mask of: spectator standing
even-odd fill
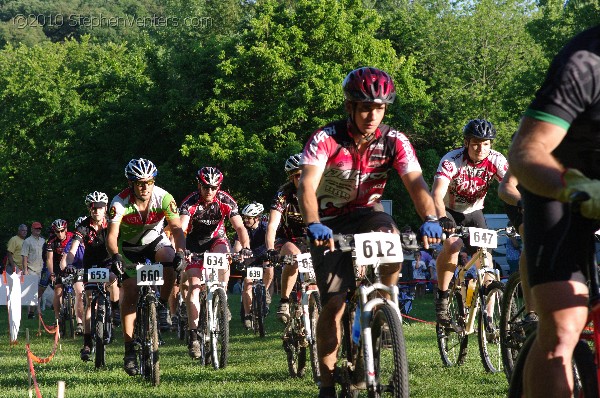
[[[412,263],[413,273],[413,279],[417,280],[415,293],[417,298],[422,297],[425,292],[425,282],[424,282],[427,278],[427,267],[425,261],[422,260],[422,256],[420,251],[416,251],[414,255],[414,259]]]
[[[8,242],[7,247],[7,265],[6,272],[10,274],[18,269],[22,269],[22,259],[21,252],[23,243],[27,235],[28,230],[26,224],[21,224],[18,228],[17,235],[13,236]]]
[[[506,245],[506,259],[509,266],[510,267],[509,274],[511,274],[514,272],[518,272],[519,268],[519,262],[521,254],[521,240],[520,236],[509,236]]]
[[[42,277],[41,276],[43,265],[43,260],[42,258],[45,239],[41,236],[42,224],[38,222],[33,222],[31,226],[31,235],[25,239],[22,245],[21,256],[22,254],[22,271],[25,275],[32,274]],[[28,318],[32,319],[34,315],[34,306],[29,306]],[[38,299],[43,294],[44,288],[38,286]]]

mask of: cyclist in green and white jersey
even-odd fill
[[[147,259],[164,264],[164,284],[161,289],[161,302],[164,307],[174,285],[175,275],[174,269],[184,264],[185,237],[182,229],[176,204],[173,196],[163,189],[154,185],[157,169],[151,161],[141,158],[131,160],[125,168],[125,175],[128,180],[128,187],[113,198],[110,208],[107,242],[107,248],[116,266],[122,266],[123,262],[142,263]],[[123,276],[123,295],[121,305],[121,312],[125,347],[124,368],[129,375],[137,374],[137,361],[134,348],[133,337],[138,292],[134,272],[128,275],[129,270]],[[164,222],[165,218],[174,237],[175,249],[164,231]]]

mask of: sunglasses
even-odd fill
[[[143,181],[135,181],[133,182],[135,186],[139,187],[150,186],[154,185],[155,181],[155,180],[151,179],[153,180]]]
[[[61,230],[56,231],[56,233],[60,233],[65,232],[65,229],[61,229]]]
[[[201,184],[201,188],[205,190],[208,190],[215,191],[219,189],[219,186],[213,186],[209,185]]]
[[[244,221],[253,220],[257,218],[257,217],[246,216],[242,216],[242,218]]]

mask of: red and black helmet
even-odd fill
[[[351,71],[346,77],[343,82],[343,88],[345,99],[349,101],[358,102],[368,102],[390,104],[394,102],[396,95],[395,88],[391,77],[385,72],[376,68],[368,67],[363,67]]]
[[[67,221],[66,221],[62,219],[57,219],[51,224],[51,228],[55,233],[64,230],[66,230],[67,226]]]
[[[220,170],[214,167],[203,167],[198,170],[196,177],[199,183],[206,185],[215,186],[220,186],[223,179],[223,175]]]

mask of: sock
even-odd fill
[[[449,290],[447,290],[443,291],[438,288],[436,290],[436,298],[438,299],[442,299],[449,298]]]
[[[84,345],[90,347],[92,347],[92,339],[91,334],[87,333],[89,334],[84,334]]]
[[[329,386],[331,387],[321,387],[319,391],[319,397],[335,397],[336,395],[335,387],[333,386]]]
[[[131,354],[135,353],[135,346],[133,341],[129,341],[131,342],[125,342],[125,354]]]

